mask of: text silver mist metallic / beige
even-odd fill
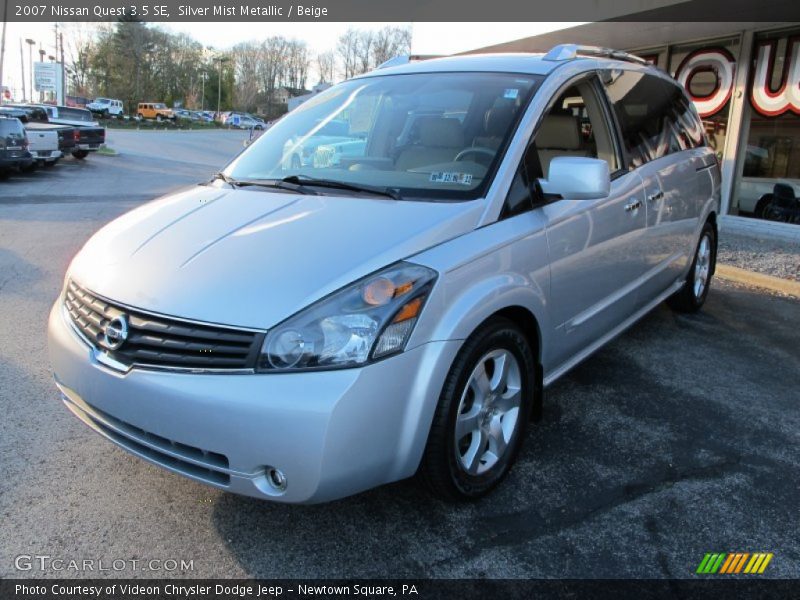
[[[527,424],[538,415],[542,389],[665,299],[677,310],[697,311],[706,299],[715,264],[720,178],[716,157],[705,141],[702,125],[683,90],[665,74],[628,54],[600,49],[561,45],[546,55],[495,55],[443,58],[384,68],[332,87],[280,120],[209,183],[149,203],[110,223],[88,241],[68,269],[63,290],[49,317],[49,348],[56,381],[66,406],[89,427],[129,452],[172,471],[228,491],[284,502],[324,502],[417,474],[444,499],[467,499],[489,493],[512,467]]]

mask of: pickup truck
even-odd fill
[[[105,129],[97,124],[90,111],[85,109],[61,106],[40,105],[40,108],[44,109],[49,123],[69,126],[73,129],[72,133],[74,145],[71,150],[72,156],[78,159],[83,159],[91,152],[98,150],[105,141]]]
[[[80,138],[80,133],[77,128],[68,125],[54,124],[49,123],[47,113],[43,108],[34,105],[20,104],[0,105],[0,116],[17,118],[23,123],[27,131],[52,131],[56,133],[58,142],[58,149],[63,156],[74,151]]]
[[[8,104],[0,108],[0,114],[5,114],[19,118],[29,129],[40,128],[56,129],[59,142],[59,149],[63,155],[70,153],[76,158],[81,159],[85,158],[89,152],[96,151],[105,141],[105,129],[97,124],[93,119],[90,111],[78,108],[46,105],[14,104]]]
[[[53,166],[63,155],[60,146],[59,133],[56,127],[49,129],[37,126],[41,124],[32,123],[25,127],[29,143],[28,149],[37,166]]]

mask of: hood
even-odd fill
[[[483,210],[484,202],[438,203],[392,200],[373,197],[314,196],[249,189],[237,190],[200,186],[144,205],[108,224],[90,239],[71,264],[69,275],[81,286],[110,299],[145,310],[189,319],[256,328],[269,328],[326,295],[378,269],[474,229]]]

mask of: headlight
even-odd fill
[[[436,276],[436,272],[426,267],[405,263],[399,263],[352,284],[318,302],[271,329],[266,336],[259,359],[258,370],[264,372],[295,370],[341,368],[362,366],[368,362],[403,350],[418,319]]]

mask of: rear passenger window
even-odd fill
[[[670,108],[668,116],[671,122],[674,134],[677,136],[680,149],[686,149],[700,147],[705,145],[705,137],[702,123],[690,102],[681,88],[676,83],[660,80],[670,98]]]
[[[675,152],[704,145],[702,125],[679,86],[657,76],[633,71],[611,70],[604,73],[603,82],[621,129],[623,143],[628,155],[628,168],[635,168],[649,161],[661,158]]]

